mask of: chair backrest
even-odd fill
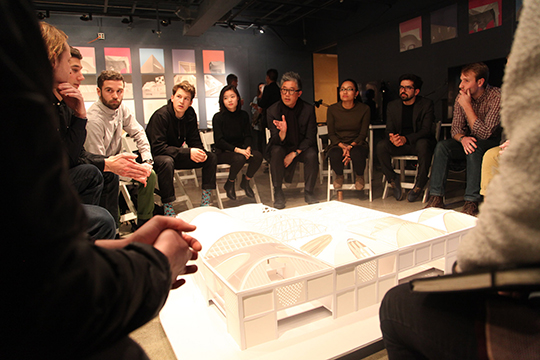
[[[442,126],[442,121],[439,120],[439,121],[435,123],[435,137],[437,142],[439,141],[440,137],[441,130]]]
[[[206,132],[200,132],[200,135],[203,146],[207,152],[211,152],[212,150],[212,146],[214,143],[214,138],[213,131],[208,131]]]
[[[323,142],[321,136],[325,136],[328,135],[328,129],[327,125],[322,125],[324,126],[318,126],[317,129],[317,144],[319,153],[321,153],[324,151],[325,147],[323,144]]]
[[[127,133],[123,133],[121,141],[122,145],[122,151],[131,153],[139,150],[133,138],[127,136]]]

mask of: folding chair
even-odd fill
[[[223,209],[223,205],[222,200],[228,198],[225,192],[221,192],[217,183],[217,179],[225,179],[225,181],[228,181],[230,165],[226,164],[218,164],[216,174],[216,190],[218,205],[219,209]],[[204,147],[207,152],[211,152],[214,142],[214,138],[213,131],[209,131],[207,132],[200,132],[201,139]],[[261,203],[260,195],[259,194],[256,183],[254,178],[250,180],[254,194],[256,202]],[[241,189],[236,191],[236,196],[246,196],[245,191]],[[244,166],[244,168],[248,166],[247,162]],[[235,185],[236,187],[236,180]]]
[[[413,170],[409,170],[405,169],[406,161],[418,161],[418,157],[415,155],[404,155],[400,156],[392,156],[392,163],[394,164],[395,172],[400,175],[401,188],[406,189],[413,189],[416,182],[418,173],[418,169]],[[385,199],[388,195],[389,190],[390,186],[389,182],[383,177],[384,188],[383,192],[382,199]],[[441,120],[436,123],[435,136],[437,143],[440,135],[441,124]],[[423,202],[425,203],[429,195],[429,180],[424,189]],[[406,181],[406,177],[413,177],[413,181]],[[431,165],[430,168],[428,176],[432,175],[431,174]]]
[[[327,194],[327,201],[330,201],[332,194],[331,192],[335,190],[338,191],[356,190],[354,181],[351,183],[344,183],[341,189],[335,189],[333,184],[332,177],[333,176],[329,157],[327,160],[328,171]],[[368,193],[370,203],[372,200],[372,175],[370,167],[372,154],[368,151],[368,157],[366,160],[366,166],[364,172],[364,182],[365,182],[363,191]],[[350,161],[348,167],[344,167],[344,172],[345,178],[350,174],[353,181],[356,175],[354,172],[352,161]]]

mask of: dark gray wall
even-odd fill
[[[63,30],[69,37],[68,41],[71,46],[93,46],[96,50],[96,64],[98,73],[105,68],[104,47],[127,47],[131,48],[134,96],[138,120],[143,124],[143,113],[139,53],[139,48],[164,48],[166,74],[167,96],[170,97],[173,84],[172,49],[195,49],[197,68],[198,95],[200,104],[204,104],[203,99],[204,80],[203,76],[202,50],[224,50],[225,56],[226,74],[233,73],[239,77],[239,91],[245,102],[243,109],[249,112],[249,103],[256,94],[257,84],[265,81],[266,71],[270,68],[276,68],[280,74],[290,70],[298,72],[304,81],[304,89],[303,98],[307,101],[313,101],[312,61],[311,54],[300,47],[297,39],[280,37],[271,31],[261,34],[253,30],[233,30],[217,27],[212,28],[200,37],[183,37],[181,23],[174,22],[170,26],[161,28],[162,33],[160,37],[151,31],[157,29],[156,21],[135,19],[131,30],[117,18],[95,18],[88,22],[79,21],[79,16],[61,15],[52,14],[47,22]],[[206,127],[205,106],[200,106],[200,127]],[[90,44],[87,43],[96,38],[98,32],[105,32],[106,40],[98,40]]]
[[[358,30],[352,34],[346,30],[353,28],[352,20],[348,19],[339,29],[340,34],[348,34],[336,40],[340,80],[351,77],[364,85],[371,81],[388,83],[391,98],[397,98],[399,75],[406,73],[415,73],[423,78],[424,84],[421,94],[428,95],[435,103],[435,113],[437,120],[441,118],[442,110],[441,105],[446,98],[448,89],[446,85],[448,68],[462,65],[468,63],[507,57],[510,49],[516,24],[515,19],[515,3],[511,0],[502,0],[502,26],[468,35],[468,1],[459,0],[458,5],[458,38],[432,44],[430,37],[430,12],[455,3],[457,1],[433,1],[431,5],[424,6],[415,11],[409,10],[403,16],[408,1],[400,1],[384,15],[381,23],[369,29]],[[423,43],[422,47],[400,53],[399,38],[399,23],[413,18],[422,15],[422,25]],[[325,39],[323,34],[319,35],[310,27],[311,43],[317,39]],[[361,23],[361,14],[357,14],[358,23]],[[312,45],[324,47],[323,43]]]

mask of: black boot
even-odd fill
[[[224,188],[226,192],[227,197],[232,200],[236,200],[235,186],[235,182],[233,181],[227,180],[226,185],[225,183]]]
[[[243,190],[244,190],[247,197],[254,198],[254,193],[252,189],[249,184],[249,179],[248,181],[245,175],[242,176],[242,180],[240,186]]]

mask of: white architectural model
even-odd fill
[[[373,210],[338,202],[328,202],[279,211],[260,204],[247,205],[225,210],[208,207],[198,208],[181,213],[178,217],[198,226],[192,234],[204,246],[198,261],[200,271],[196,274],[196,282],[206,299],[220,308],[226,318],[228,331],[242,350],[278,338],[278,321],[320,307],[325,307],[335,319],[378,303],[389,289],[397,284],[399,273],[440,258],[446,258],[446,270],[450,269],[461,237],[475,225],[476,218],[450,211],[427,209],[399,217]]]

